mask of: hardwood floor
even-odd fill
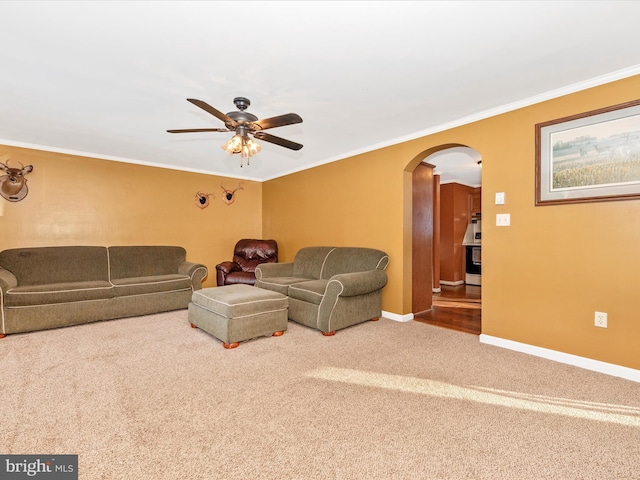
[[[417,315],[414,319],[415,321],[452,329],[478,335],[481,333],[481,287],[472,285],[466,285],[453,286],[441,285],[441,292],[433,295],[433,306],[431,311]]]

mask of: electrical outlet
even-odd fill
[[[607,313],[603,312],[597,312],[596,310],[594,317],[594,325],[597,327],[603,328],[607,328]]]

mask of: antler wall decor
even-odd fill
[[[197,192],[195,198],[195,202],[198,207],[202,209],[203,209],[209,206],[210,202],[209,201],[209,197],[211,197],[215,199],[215,195],[211,193],[207,193]]]
[[[10,158],[6,157],[6,164],[0,162],[0,169],[7,174],[0,177],[0,195],[7,200],[13,202],[17,202],[25,198],[28,193],[27,180],[24,176],[34,170],[32,165],[23,166],[20,162],[20,168],[13,168],[8,166]]]
[[[235,190],[230,190],[226,189],[221,183],[221,187],[224,193],[222,199],[227,205],[231,205],[235,200],[235,191],[243,189],[242,185],[242,181]]]

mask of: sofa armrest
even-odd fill
[[[233,261],[226,261],[220,263],[216,265],[216,282],[217,286],[225,286],[226,282],[227,275],[233,272],[242,270],[240,265]]]
[[[363,272],[357,272],[342,274],[338,274],[331,277],[327,285],[326,294],[331,294],[346,297],[367,294],[382,289],[387,283],[387,274],[382,270],[377,269]]]
[[[192,286],[193,290],[198,290],[202,288],[202,281],[206,278],[208,274],[208,270],[206,266],[202,264],[194,263],[186,261],[180,264],[178,268],[178,273],[186,275],[190,277],[192,282]]]
[[[259,280],[264,278],[281,277],[288,277],[293,275],[293,262],[286,262],[284,263],[264,263],[257,266],[255,271],[256,279]]]
[[[227,261],[223,262],[219,263],[221,264],[216,265],[216,270],[223,272],[226,275],[234,271],[241,271],[241,267],[235,262],[230,261]]]
[[[17,286],[17,280],[15,276],[9,271],[0,267],[0,290],[5,293],[9,289]]]

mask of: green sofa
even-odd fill
[[[338,330],[369,320],[377,320],[381,314],[381,293],[388,280],[385,270],[389,262],[389,256],[380,250],[357,247],[332,247],[319,246],[304,248],[298,251],[293,262],[262,264],[256,268],[256,286],[289,296],[289,305],[288,318],[296,322],[319,330],[326,335],[332,335]]]
[[[208,273],[206,266],[186,261],[185,248],[174,246],[57,246],[11,249],[0,252],[0,306],[1,314],[0,337],[9,334],[54,328],[105,320],[187,308],[194,290],[202,288],[201,283]]]

